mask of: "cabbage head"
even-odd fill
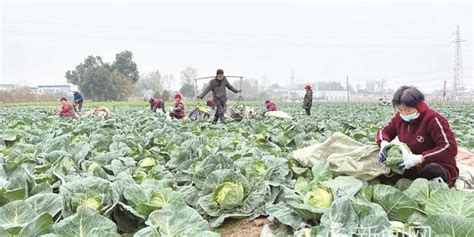
[[[410,152],[409,148],[406,144],[402,143],[398,144],[392,144],[388,145],[385,149],[385,154],[387,158],[384,162],[383,164],[390,168],[393,171],[402,175],[404,171],[400,169],[399,164],[399,163],[403,161],[403,158],[402,149],[406,149]]]
[[[89,172],[93,172],[94,170],[101,167],[97,162],[93,162],[89,165],[88,170]]]
[[[137,184],[140,184],[147,179],[147,173],[139,169],[136,169],[132,170],[132,177]]]
[[[304,203],[312,207],[317,208],[328,208],[332,205],[333,198],[332,194],[326,190],[322,188],[318,187],[314,188],[308,192],[306,194],[304,198]]]
[[[162,195],[158,193],[153,193],[151,197],[150,202],[151,206],[158,207],[158,208],[162,208],[167,204],[168,204],[167,200],[164,199],[163,195]]]
[[[88,198],[84,200],[83,200],[81,204],[95,210],[99,210],[98,209],[103,201],[99,198]]]
[[[139,162],[139,167],[144,168],[148,168],[152,167],[156,165],[156,161],[152,158],[148,157],[144,159]]]
[[[217,186],[213,191],[213,201],[222,209],[226,210],[230,210],[238,206],[243,202],[244,194],[244,189],[242,185],[243,184],[237,183],[229,182],[225,182]]]
[[[266,164],[263,161],[259,160],[254,160],[250,165],[246,167],[246,171],[247,177],[256,176],[260,177],[265,176],[268,170],[268,168]]]

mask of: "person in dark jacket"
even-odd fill
[[[311,110],[313,97],[313,93],[312,89],[310,85],[306,85],[305,88],[306,93],[304,97],[303,106],[304,110],[305,108],[306,113],[308,116],[311,115]]]
[[[229,83],[224,75],[224,71],[222,69],[218,69],[216,74],[217,74],[215,78],[210,81],[208,86],[201,94],[196,97],[201,100],[210,90],[213,94],[213,99],[216,106],[216,111],[212,124],[216,124],[218,120],[225,124],[224,112],[226,107],[227,100],[226,87],[235,93],[240,93],[241,90],[235,88]]]
[[[60,100],[62,106],[60,110],[58,110],[57,114],[62,117],[76,118],[76,115],[74,107],[70,104],[68,102],[66,98],[64,97],[63,96]]]
[[[81,112],[83,104],[84,98],[81,92],[80,92],[76,90],[72,91],[74,92],[74,109],[79,112]]]
[[[163,100],[161,99],[157,99],[153,97],[149,100],[150,107],[150,111],[155,112],[158,110],[156,109],[161,109],[163,113],[166,113],[165,108],[165,104]]]
[[[185,117],[185,108],[183,103],[182,102],[182,98],[181,94],[176,94],[175,97],[175,106],[173,110],[169,114],[172,118],[181,119]]]
[[[457,154],[457,145],[455,137],[446,119],[437,112],[429,108],[424,101],[424,95],[417,88],[409,86],[401,86],[395,93],[392,100],[392,105],[397,111],[387,124],[384,125],[376,134],[376,140],[381,149],[381,151],[378,156],[379,161],[382,162],[386,159],[382,149],[390,143],[396,136],[401,142],[406,143],[412,152],[403,151],[403,160],[399,166],[405,170],[404,175],[393,174],[380,176],[381,181],[387,183],[393,183],[401,177],[412,179],[421,178],[432,179],[440,177],[452,188],[459,174],[455,158]]]

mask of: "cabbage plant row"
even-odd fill
[[[438,180],[401,180],[394,186],[381,185],[375,180],[367,182],[348,176],[333,176],[328,163],[321,161],[311,168],[303,167],[291,158],[290,152],[324,140],[337,130],[363,143],[373,144],[375,131],[393,114],[393,109],[365,104],[330,104],[316,105],[311,116],[304,116],[300,105],[284,104],[278,106],[293,115],[294,119],[257,118],[227,125],[212,125],[207,122],[173,121],[159,113],[150,113],[144,108],[122,107],[112,109],[112,117],[104,119],[86,118],[72,120],[51,116],[50,109],[36,108],[0,108],[0,236],[219,236],[219,229],[230,219],[265,217],[286,227],[286,234],[294,235],[345,236],[390,236],[392,231],[408,234],[418,232],[449,236],[468,236],[474,234],[474,193],[451,189]],[[438,107],[450,121],[460,145],[474,151],[474,108],[469,105]]]

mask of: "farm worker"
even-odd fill
[[[384,125],[376,134],[376,140],[382,151],[385,146],[396,137],[403,143],[407,144],[412,153],[408,151],[403,151],[403,160],[400,164],[400,167],[405,170],[404,175],[384,175],[380,177],[381,181],[385,181],[389,183],[396,182],[399,178],[403,177],[411,179],[421,178],[425,178],[429,180],[440,177],[452,188],[458,176],[459,171],[457,167],[455,158],[457,154],[457,145],[455,137],[446,119],[437,112],[429,108],[424,101],[424,95],[417,88],[410,86],[401,86],[395,93],[392,100],[392,105],[397,111],[387,124]],[[378,157],[380,162],[385,161],[385,157],[381,151]]]
[[[80,93],[77,89],[73,89],[74,96],[73,94],[74,100],[74,108],[76,111],[81,112],[84,99],[84,98],[81,92]],[[77,106],[77,110],[76,109]]]
[[[235,88],[229,83],[224,75],[224,71],[222,69],[218,69],[216,73],[216,77],[210,81],[208,86],[201,94],[196,97],[201,100],[210,90],[213,94],[213,100],[215,104],[216,108],[216,112],[212,124],[216,124],[219,118],[224,125],[225,123],[224,113],[226,106],[227,100],[226,87],[235,93],[240,93],[241,90]]]
[[[64,97],[63,96],[60,100],[61,105],[62,103],[62,108],[59,110],[58,110],[57,114],[61,116],[61,117],[65,117],[76,118],[76,115],[74,107],[70,104],[68,102],[66,98]]]
[[[175,95],[175,106],[173,110],[169,114],[172,118],[181,119],[184,117],[185,117],[185,108],[183,103],[182,102],[182,97],[179,93]]]
[[[265,114],[268,112],[272,111],[276,111],[278,110],[276,105],[275,103],[270,101],[271,100],[266,100],[265,102],[266,108],[264,112],[263,111],[262,116],[266,117],[265,116]]]
[[[312,89],[310,85],[306,85],[305,88],[306,93],[304,97],[303,106],[303,107],[305,110],[307,115],[311,115],[311,110],[313,97],[313,93]]]
[[[165,109],[165,105],[163,100],[161,99],[157,99],[153,97],[151,97],[149,101],[150,106],[150,110],[153,112],[156,112],[157,109],[160,109],[164,112],[162,113],[166,113]]]
[[[215,108],[216,110],[216,105],[213,99],[211,99],[213,98],[209,99],[206,103],[207,106],[214,110]]]
[[[276,111],[278,110],[276,104],[273,102],[269,100],[266,100],[265,102],[266,108],[266,112],[272,111]]]

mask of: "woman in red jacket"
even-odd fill
[[[161,99],[157,99],[153,97],[149,100],[150,107],[150,111],[155,112],[158,110],[156,109],[161,109],[163,113],[166,113],[165,108],[165,104],[163,100]]]
[[[412,179],[421,178],[432,179],[440,177],[452,188],[459,174],[455,158],[457,154],[457,145],[455,137],[446,119],[441,115],[427,106],[424,101],[424,96],[417,88],[410,86],[401,86],[395,93],[392,100],[392,104],[397,111],[390,121],[381,128],[376,134],[377,142],[381,149],[378,157],[380,162],[386,160],[382,150],[388,143],[396,137],[402,142],[407,144],[412,153],[407,152],[403,152],[403,160],[400,165],[405,171],[403,175],[386,175],[381,177],[382,182],[392,183],[402,177]]]
[[[265,102],[266,108],[266,112],[272,111],[276,111],[278,110],[276,104],[273,102],[269,100],[266,100]]]
[[[62,117],[76,118],[76,115],[74,107],[70,104],[68,102],[66,98],[64,97],[63,96],[60,100],[62,106],[60,110],[58,110],[57,114]]]

